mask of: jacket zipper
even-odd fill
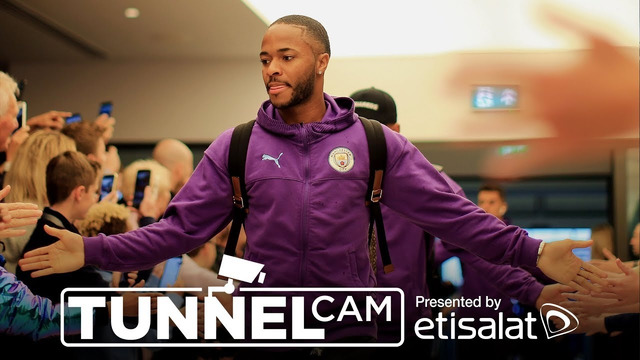
[[[302,253],[300,267],[300,282],[301,286],[304,286],[305,280],[305,274],[308,243],[308,219],[309,185],[309,172],[310,164],[309,153],[308,132],[304,124],[300,124],[302,132],[302,136],[304,153],[303,154],[305,163],[304,178],[303,193],[302,216],[302,231],[301,235],[302,243]]]

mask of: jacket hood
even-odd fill
[[[336,133],[345,129],[354,124],[358,117],[354,112],[354,104],[353,100],[347,97],[332,97],[324,92],[324,98],[327,109],[324,116],[320,122],[316,122],[296,125],[290,125],[285,123],[277,110],[269,100],[265,101],[260,108],[257,115],[257,122],[261,127],[269,132],[282,136],[294,139],[302,135],[300,130],[303,126],[306,130],[306,136],[308,141],[317,140],[332,133]]]

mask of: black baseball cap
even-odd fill
[[[361,90],[354,92],[350,97],[355,101],[355,112],[361,116],[372,120],[376,120],[383,124],[395,124],[397,121],[397,113],[395,101],[393,99],[387,92],[372,87],[370,88]]]

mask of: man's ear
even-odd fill
[[[86,189],[84,185],[79,185],[72,190],[71,195],[72,195],[74,200],[76,201],[80,201],[86,194]]]
[[[507,203],[503,203],[505,204],[501,206],[499,210],[500,215],[503,216],[506,212],[508,208],[508,207]]]
[[[326,70],[328,66],[329,58],[329,54],[327,53],[322,53],[318,55],[317,61],[316,72],[319,75],[323,75]]]

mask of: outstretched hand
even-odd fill
[[[617,300],[613,299],[606,299],[578,293],[564,293],[565,300],[559,304],[576,315],[599,316],[607,312],[617,312],[616,308]]]
[[[565,300],[565,297],[561,294],[568,292],[572,292],[573,288],[567,285],[565,285],[558,283],[553,284],[545,285],[542,290],[536,301],[535,305],[537,309],[541,309],[542,305],[546,303],[559,304]]]
[[[617,305],[621,306],[640,303],[640,277],[637,271],[625,265],[619,258],[615,262],[624,275],[620,276],[613,275],[608,281],[609,285],[608,287],[604,288],[600,294],[593,294],[593,296],[598,298],[613,299],[617,300]]]
[[[48,112],[35,116],[27,120],[27,125],[31,127],[33,131],[42,128],[48,128],[54,130],[60,130],[64,127],[65,123],[65,118],[72,115],[72,112],[58,111],[53,110]]]
[[[63,229],[58,229],[45,225],[44,229],[46,233],[59,239],[60,240],[48,246],[32,250],[24,254],[24,258],[19,260],[19,266],[24,271],[32,271],[31,276],[35,278],[56,273],[65,273],[77,270],[84,266],[85,261],[84,250],[84,242],[82,236]]]
[[[575,248],[585,248],[591,246],[594,241],[575,241],[567,239],[566,240],[558,241],[545,244],[539,259],[538,266],[543,273],[552,279],[563,284],[570,286],[574,289],[582,293],[588,293],[591,291],[599,292],[602,288],[596,285],[606,287],[608,283],[605,279],[607,276],[605,272],[590,264],[584,262],[571,251]]]
[[[609,250],[603,247],[602,252],[606,260],[596,259],[592,259],[589,263],[595,266],[604,271],[609,272],[616,273],[620,273],[620,269],[618,267],[616,263],[616,258],[614,254]]]
[[[42,214],[37,205],[28,203],[0,203],[0,238],[11,237],[23,235],[26,231],[25,229],[16,229],[16,228],[36,223]],[[12,188],[8,185],[1,190],[0,191],[0,200],[4,199],[9,193]]]
[[[552,24],[584,40],[589,48],[578,55],[577,60],[572,66],[551,69],[524,66],[519,63],[511,64],[473,61],[456,71],[449,83],[454,92],[467,95],[471,84],[484,83],[499,83],[518,84],[523,94],[520,109],[523,118],[534,119],[552,133],[542,141],[530,139],[518,143],[529,146],[528,151],[505,156],[496,154],[488,155],[481,168],[484,175],[500,178],[518,178],[530,173],[532,169],[548,169],[578,162],[591,162],[595,158],[606,159],[612,148],[626,148],[633,145],[619,138],[620,134],[638,134],[638,119],[640,112],[638,97],[639,91],[637,54],[627,51],[576,20],[579,16],[555,8],[542,8],[541,16]],[[513,123],[512,117],[494,117],[493,126],[483,121],[481,129],[478,122],[469,122],[464,129],[472,133],[487,133],[504,131],[504,127]]]

